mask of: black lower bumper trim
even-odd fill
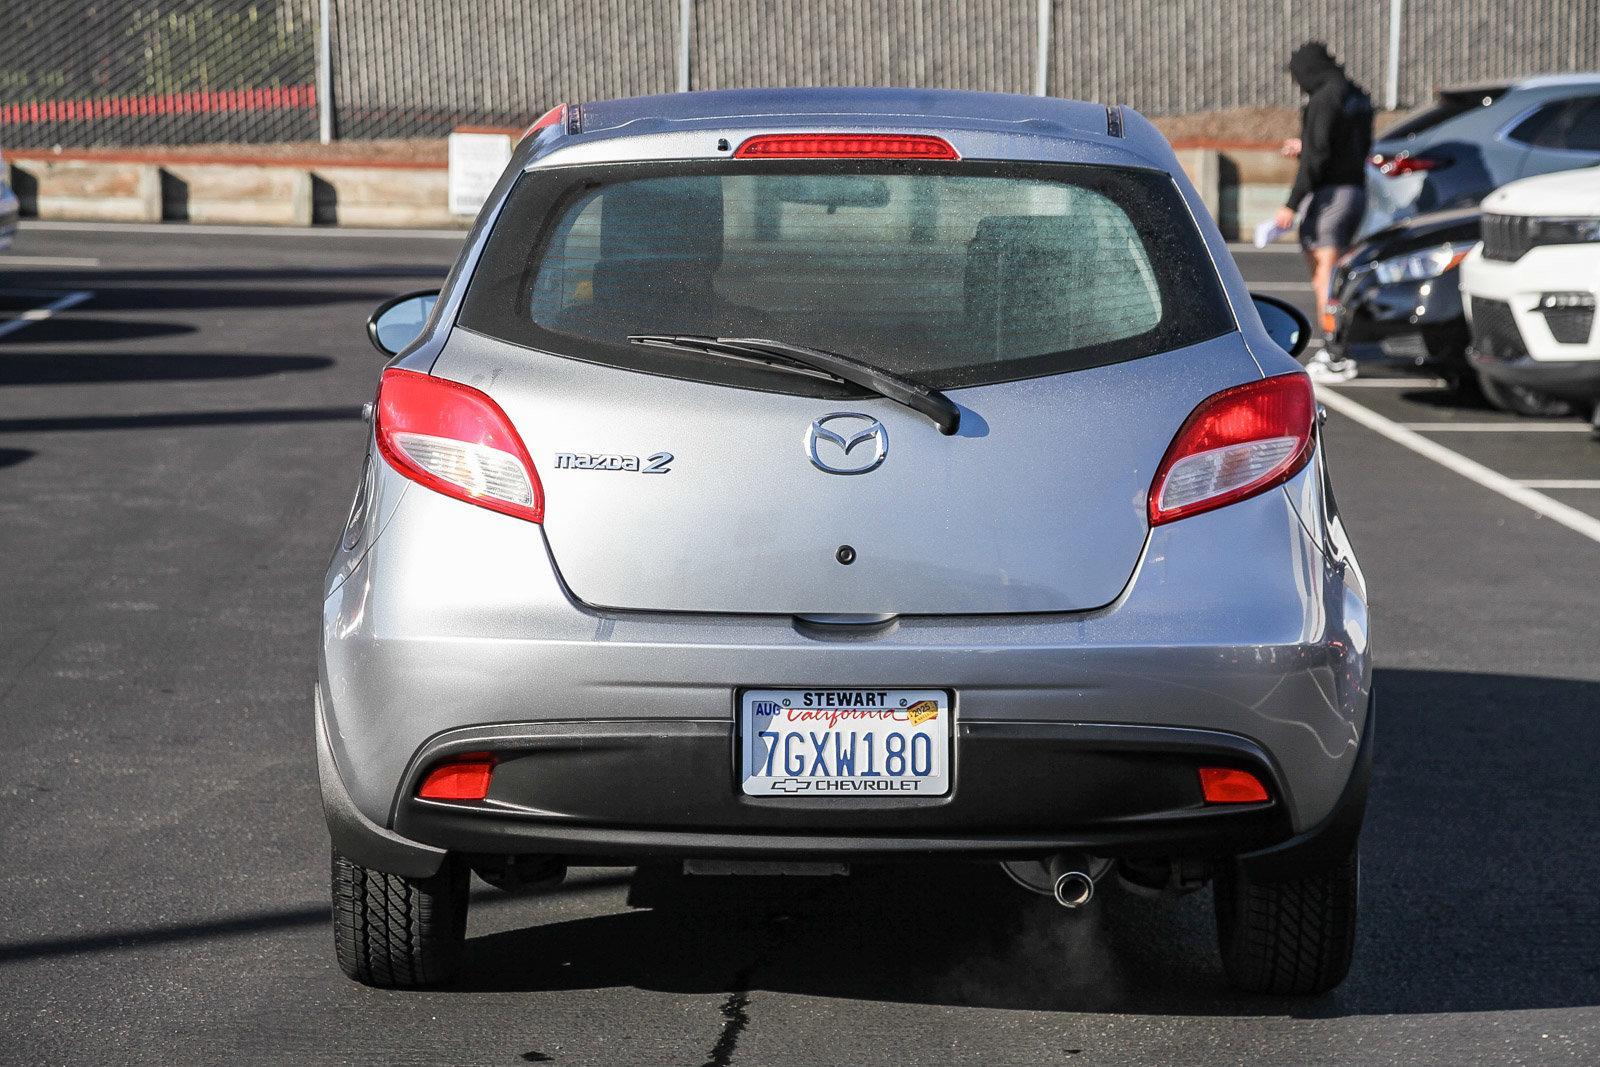
[[[639,721],[510,724],[450,732],[423,746],[406,778],[400,796],[414,797],[418,780],[435,761],[465,751],[492,751],[499,757],[489,798],[474,804],[401,800],[393,824],[403,837],[456,851],[480,853],[544,853],[575,857],[857,859],[944,856],[1019,858],[1068,849],[1109,856],[1215,857],[1260,849],[1290,838],[1288,808],[1279,800],[1239,806],[1206,805],[1200,795],[1196,767],[1219,764],[1249,770],[1267,783],[1274,799],[1286,795],[1281,774],[1257,744],[1236,735],[1193,729],[1068,723],[976,722],[958,726],[954,790],[944,797],[746,797],[738,790],[738,743],[729,721]]]

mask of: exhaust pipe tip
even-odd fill
[[[1094,897],[1094,880],[1088,873],[1081,871],[1069,871],[1060,875],[1054,882],[1053,895],[1056,902],[1065,908],[1074,909],[1083,907]]]

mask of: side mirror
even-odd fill
[[[1266,330],[1271,339],[1292,356],[1297,357],[1306,347],[1311,337],[1311,327],[1307,318],[1294,306],[1278,298],[1251,293],[1252,300]]]
[[[439,296],[438,291],[422,291],[398,296],[383,303],[373,312],[367,323],[367,331],[370,342],[385,356],[393,356],[413,342],[421,333]]]

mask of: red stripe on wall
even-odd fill
[[[279,110],[310,110],[316,107],[315,85],[300,85],[279,88],[211,91],[139,96],[127,96],[87,100],[57,100],[0,105],[0,124],[22,124],[83,120],[112,116],[167,114],[222,113]]]

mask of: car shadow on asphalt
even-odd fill
[[[1287,1014],[1310,1017],[1558,1008],[1600,1004],[1600,945],[1592,896],[1600,875],[1592,753],[1600,746],[1600,682],[1388,668],[1375,673],[1380,702],[1374,785],[1363,844],[1362,930],[1351,978],[1331,994],[1308,1001],[1250,997],[1227,989],[1215,949],[1209,889],[1174,900],[1147,900],[1112,886],[1084,913],[1070,913],[1014,887],[992,864],[872,869],[844,878],[745,880],[665,879],[648,893],[652,907],[479,936],[469,942],[462,992],[552,990],[622,986],[690,993],[771,991],[837,998],[1034,1010],[1182,1014]]]
[[[49,353],[9,352],[0,361],[0,386],[78,384],[112,382],[207,380],[260,377],[293,372],[317,371],[333,365],[334,361],[327,356],[229,352],[151,352],[137,351],[124,353],[78,352]]]

